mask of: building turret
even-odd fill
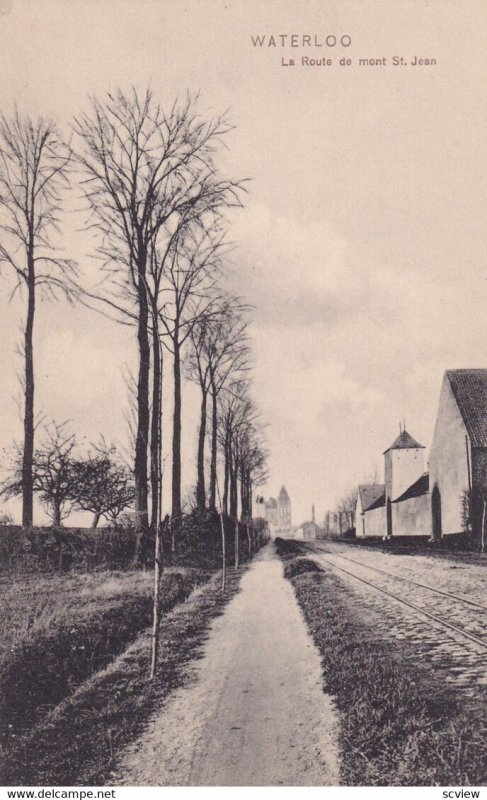
[[[290,536],[292,533],[291,510],[291,502],[285,486],[282,486],[278,497],[277,507],[278,514],[277,535],[282,536]]]
[[[385,496],[387,527],[387,537],[393,536],[392,510],[391,503],[400,496],[416,481],[420,478],[424,471],[424,447],[415,440],[404,428],[400,434],[388,449],[384,452],[385,468]]]

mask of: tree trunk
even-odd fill
[[[161,472],[161,444],[162,418],[162,390],[163,368],[162,355],[157,324],[157,317],[153,313],[153,334],[152,341],[153,363],[152,406],[150,455],[151,508],[151,519],[150,526],[152,531],[156,534],[158,522],[161,514],[159,507]]]
[[[101,516],[101,512],[96,512],[94,515],[92,523],[92,528],[97,528]]]
[[[53,526],[57,528],[61,527],[61,503],[57,500],[53,500]]]
[[[229,447],[226,443],[225,448],[224,480],[223,508],[223,510],[225,515],[228,516],[229,485],[230,479],[230,460]]]
[[[251,558],[252,554],[252,538],[251,538],[249,522],[247,520],[246,527],[248,542],[248,555],[249,559]]]
[[[207,391],[201,386],[202,395],[198,444],[197,463],[197,474],[196,497],[196,502],[199,509],[204,510],[206,506],[206,493],[205,482],[204,463],[207,411]],[[213,507],[210,499],[210,508],[214,511],[215,505],[215,499],[213,496]]]
[[[209,506],[211,511],[214,511],[216,507],[216,490],[217,468],[217,421],[218,401],[216,388],[213,380],[212,382],[212,390],[211,394],[212,398],[212,424],[211,447],[210,483],[210,491]]]
[[[150,679],[152,680],[155,676],[157,664],[159,638],[160,616],[159,604],[160,586],[160,578],[162,570],[161,537],[161,531],[160,518],[158,517],[156,521],[155,536],[154,573],[153,608],[152,633],[152,647],[151,654]]]
[[[235,520],[235,568],[237,569],[239,566],[239,525],[238,520]]]
[[[237,518],[238,514],[238,498],[237,475],[237,467],[231,463],[230,466],[230,516],[233,518]]]
[[[24,344],[25,371],[24,420],[24,440],[22,470],[22,528],[27,529],[32,528],[33,520],[33,463],[34,441],[34,376],[33,353],[33,338],[35,307],[35,279],[33,249],[31,246],[28,258],[28,270],[29,274],[28,289],[28,300]]]
[[[226,541],[224,523],[223,518],[223,514],[221,513],[219,514],[220,520],[221,531],[222,539],[222,585],[221,587],[223,592],[225,590],[226,582]]]
[[[146,264],[146,256],[142,253],[139,258],[138,271],[139,276],[138,285],[138,331],[139,365],[137,391],[137,425],[134,469],[135,489],[136,545],[134,556],[134,563],[140,563],[143,542],[148,528],[148,490],[147,457],[148,451],[150,415],[149,410],[150,348],[148,326],[148,302],[145,282]]]
[[[487,504],[487,498],[484,497],[483,500],[482,512],[481,527],[481,547],[480,551],[483,555],[486,549],[485,544],[486,546],[486,526]]]
[[[246,496],[245,492],[246,490],[244,476],[242,469],[240,477],[240,486],[241,508],[241,517],[242,523],[245,519],[246,515]]]
[[[175,548],[175,535],[179,529],[181,514],[181,376],[180,347],[178,339],[178,332],[177,332],[173,341],[174,345],[174,404],[173,427],[172,460],[172,519],[173,541],[173,552]]]

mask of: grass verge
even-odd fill
[[[5,613],[2,621],[3,635],[0,656],[0,739],[3,759],[8,759],[10,750],[29,733],[30,729],[88,678],[105,667],[133,641],[150,624],[152,612],[152,581],[149,576],[139,572],[126,574],[107,573],[90,576],[55,577],[25,584],[14,585],[4,589]],[[208,574],[199,570],[173,569],[163,573],[161,584],[161,609],[166,612],[189,596],[195,587],[208,578]]]
[[[143,632],[132,645],[105,669],[95,674],[31,729],[30,734],[10,749],[1,780],[6,785],[105,785],[110,783],[110,773],[123,746],[141,733],[148,717],[168,694],[188,680],[188,663],[199,656],[211,619],[222,612],[225,605],[238,589],[241,572],[230,572],[225,593],[220,592],[221,578],[218,573],[161,621],[159,662],[156,679],[151,682],[147,679],[150,655],[150,636],[148,631]]]
[[[432,666],[420,663],[412,645],[405,641],[393,640],[380,630],[378,614],[367,611],[366,619],[357,604],[357,598],[341,580],[332,574],[316,570],[316,565],[305,572],[305,559],[295,559],[301,563],[295,576],[290,578],[314,640],[321,654],[324,674],[324,690],[333,696],[340,715],[340,784],[353,786],[484,785],[487,760],[487,725],[484,694],[479,687],[477,696],[467,699],[454,693],[441,683]],[[293,561],[287,562],[286,571],[291,576]]]

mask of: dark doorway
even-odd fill
[[[390,498],[388,498],[387,503],[386,511],[387,531],[387,538],[392,537],[393,533],[392,514],[392,506]]]
[[[441,502],[441,495],[437,484],[435,484],[432,493],[432,536],[433,540],[438,541],[442,538],[442,525]]]

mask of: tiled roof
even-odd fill
[[[423,495],[429,492],[429,473],[425,473],[419,477],[401,496],[397,498],[392,502],[396,503],[401,502],[405,500]]]
[[[471,440],[472,446],[477,447],[487,447],[487,369],[459,369],[457,370],[450,370],[446,372],[456,401]]]
[[[405,430],[400,433],[400,434],[386,451],[384,451],[384,454],[393,449],[424,449],[424,446],[420,444]]]
[[[374,504],[384,493],[384,484],[364,484],[358,486],[362,511],[368,510],[372,504]]]
[[[367,508],[367,511],[369,511],[385,506],[385,489],[384,489],[380,496]]]

